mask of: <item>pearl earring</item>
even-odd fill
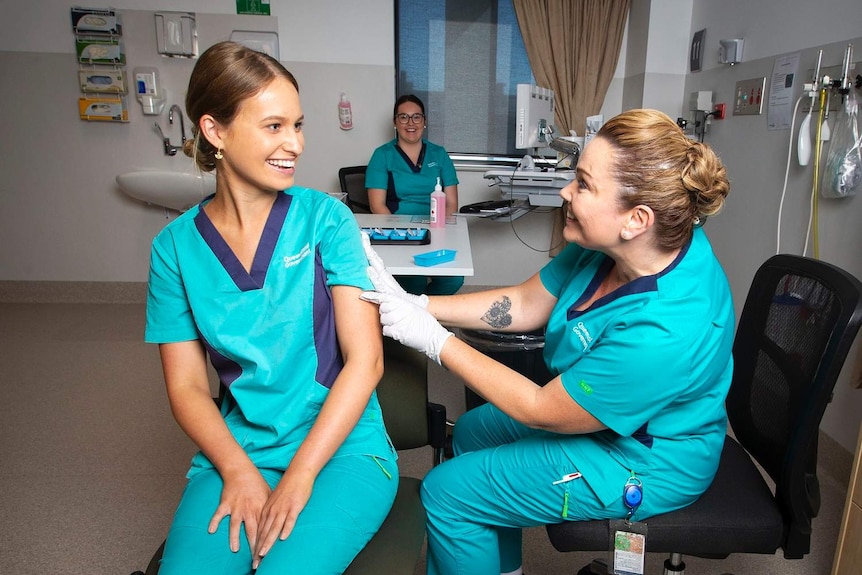
[[[632,233],[628,230],[623,230],[621,233],[621,235],[623,239],[628,240],[632,238]]]

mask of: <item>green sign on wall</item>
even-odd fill
[[[237,14],[266,15],[270,15],[270,0],[236,0]]]

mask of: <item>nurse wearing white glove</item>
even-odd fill
[[[447,339],[454,334],[447,330],[425,309],[417,304],[390,293],[372,292],[363,292],[361,296],[363,300],[379,304],[379,311],[383,334],[407,346],[424,353],[431,359],[441,365],[440,354]]]
[[[377,292],[363,292],[361,298],[377,302],[384,334],[427,354],[488,402],[458,417],[453,434],[454,457],[431,469],[423,479],[421,496],[427,515],[427,575],[522,573],[520,528],[564,521],[625,518],[628,513],[620,494],[634,473],[647,487],[636,521],[688,505],[708,487],[716,471],[726,431],[725,397],[731,380],[734,310],[729,285],[701,224],[722,208],[730,186],[723,164],[707,145],[689,140],[670,117],[655,110],[630,110],[606,122],[578,160],[577,179],[561,190],[567,246],[532,277],[515,286],[415,300],[402,292],[367,242],[368,272]],[[553,379],[537,383],[452,336],[446,327],[520,333],[545,329],[544,359]],[[681,475],[679,461],[687,462]]]
[[[372,247],[369,235],[365,232],[362,232],[362,242],[370,265],[367,272],[377,292],[391,294],[400,298],[411,302],[419,306],[423,309],[427,308],[429,299],[426,294],[417,295],[411,294],[405,291],[386,268],[382,260]]]

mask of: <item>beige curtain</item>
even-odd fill
[[[553,89],[556,97],[556,125],[558,134],[567,135],[572,128],[580,135],[584,134],[586,118],[599,112],[616,68],[631,0],[512,0],[532,70],[538,85]],[[563,215],[560,209],[552,231],[550,255],[555,255],[563,247],[562,232]]]

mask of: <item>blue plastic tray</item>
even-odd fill
[[[455,259],[457,251],[443,249],[414,255],[414,262],[417,266],[428,267],[452,261]]]
[[[382,228],[364,227],[360,229],[369,235],[372,245],[424,245],[430,243],[430,231],[426,228],[417,227],[397,228]]]

